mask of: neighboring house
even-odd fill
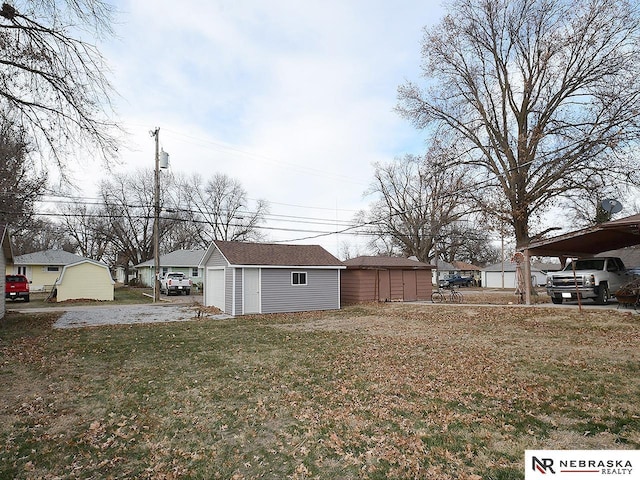
[[[161,276],[170,271],[183,273],[190,278],[194,284],[202,283],[204,279],[204,270],[200,264],[204,255],[208,250],[177,250],[160,256],[159,262]],[[138,273],[137,277],[141,285],[151,287],[153,286],[153,282],[155,269],[154,258],[134,266]]]
[[[438,258],[436,263],[432,265],[432,285],[439,285],[439,280],[444,280],[456,274],[458,271],[455,266],[450,263],[444,261]]]
[[[345,265],[319,245],[295,245],[252,243],[221,241],[216,240],[212,243],[202,259],[201,265],[204,269],[204,293],[203,302],[205,306],[214,306],[231,315],[241,315],[255,313],[272,313],[340,309],[340,275]]]
[[[485,267],[481,273],[481,283],[483,287],[490,288],[516,288],[517,284],[516,275],[516,264],[511,262],[501,262]],[[546,284],[546,273],[532,266],[531,268],[532,286],[542,286]]]
[[[342,304],[374,301],[406,301],[427,300],[431,298],[432,288],[432,278],[431,271],[434,266],[415,260],[397,257],[371,256],[360,256],[343,262],[348,268],[341,273],[341,298]]]
[[[84,257],[60,250],[46,250],[48,251],[35,252],[14,257],[12,264],[7,264],[6,269],[6,274],[21,274],[26,276],[31,283],[30,287],[31,291],[50,291],[61,273],[65,265],[73,264],[86,259]]]
[[[457,261],[453,261],[452,264],[457,270],[458,273],[463,277],[473,277],[475,286],[481,285],[481,267],[476,266],[465,262]]]
[[[545,274],[551,272],[556,272],[562,270],[562,265],[558,262],[532,262],[532,267],[545,273]]]
[[[87,299],[105,301],[114,301],[114,282],[111,276],[108,266],[102,263],[87,259],[78,262],[70,264],[64,266],[55,286],[57,292],[56,297],[56,302],[78,299]]]
[[[0,258],[0,268],[6,272],[6,265],[12,262],[13,258],[8,229],[6,225],[0,224],[0,251],[1,249]],[[5,276],[2,276],[0,283],[3,292],[1,301],[0,302],[0,319],[4,318],[6,310],[5,287]]]
[[[597,256],[608,256],[617,257],[621,258],[624,264],[627,269],[631,269],[640,270],[640,248],[637,246],[627,247],[627,248],[612,250],[604,252],[597,254]]]

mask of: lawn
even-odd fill
[[[9,315],[0,323],[0,478],[117,478],[326,479],[345,478],[524,479],[524,449],[640,449],[640,317],[628,311],[583,311],[547,308],[385,304],[356,306],[337,311],[163,324],[60,330],[50,328],[57,314]]]

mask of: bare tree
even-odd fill
[[[261,238],[258,227],[264,220],[269,208],[268,203],[263,200],[256,201],[255,205],[250,207],[246,192],[239,181],[231,178],[224,174],[217,174],[205,181],[199,174],[195,174],[190,177],[180,181],[180,190],[186,197],[188,208],[193,220],[198,226],[197,230],[198,242],[205,249],[212,240],[241,241],[257,240]]]
[[[368,233],[374,235],[372,248],[379,253],[415,256],[421,261],[428,262],[437,255],[437,248],[442,239],[453,233],[453,225],[470,212],[469,191],[459,169],[454,168],[444,169],[439,168],[433,156],[438,154],[431,152],[422,158],[409,155],[385,165],[379,164],[375,165],[374,181],[368,193],[377,195],[377,199],[366,212],[361,212],[359,221],[370,226]]]
[[[110,229],[105,213],[105,209],[96,206],[92,207],[85,204],[72,203],[68,204],[61,208],[61,212],[62,218],[61,225],[74,248],[78,253],[84,257],[111,264],[113,263],[112,259],[108,258],[111,253],[109,238],[108,233]]]
[[[135,265],[153,258],[154,185],[154,173],[150,168],[129,173],[113,175],[110,179],[104,180],[100,187],[100,194],[104,207],[103,215],[106,220],[105,224],[106,231],[102,232],[106,237],[119,258],[125,259]],[[162,193],[160,197],[161,214],[160,219],[160,253],[173,250],[174,246],[169,241],[172,229],[182,220],[175,218],[176,207],[171,201],[170,192],[175,188],[171,176],[167,175],[162,178]]]
[[[19,255],[52,249],[64,250],[65,251],[75,253],[75,248],[68,240],[66,233],[58,222],[52,221],[46,218],[38,217],[34,217],[29,220],[27,227],[12,235],[11,239],[14,255]]]
[[[19,235],[32,220],[35,213],[34,204],[45,192],[47,179],[46,173],[38,171],[30,156],[30,149],[24,129],[0,117],[0,223],[10,224],[14,235]]]
[[[12,3],[3,3],[0,12],[0,106],[9,119],[22,127],[33,141],[39,154],[48,153],[55,159],[60,170],[64,171],[66,147],[97,147],[107,159],[117,151],[114,122],[110,118],[110,98],[112,90],[105,74],[108,70],[96,46],[83,38],[87,37],[92,41],[109,31],[111,8],[108,3],[98,0],[45,0],[34,2],[16,0]]]
[[[423,46],[423,71],[426,89],[409,82],[399,88],[399,111],[420,128],[429,128],[430,132],[451,132],[459,137],[459,147],[469,149],[452,163],[466,166],[478,181],[479,201],[484,202],[487,211],[512,227],[519,247],[545,233],[530,223],[533,218],[573,193],[590,194],[593,186],[637,181],[638,159],[633,150],[640,134],[640,27],[637,4],[629,0],[453,0],[449,13],[439,25],[425,31]]]

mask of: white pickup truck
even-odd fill
[[[160,279],[160,292],[169,295],[175,294],[180,295],[183,291],[186,295],[190,295],[190,291],[192,286],[192,280],[180,272],[168,272]]]
[[[634,275],[628,271],[620,258],[614,257],[595,257],[575,260],[574,264],[570,263],[561,271],[550,274],[547,278],[546,290],[554,304],[559,304],[566,300],[576,300],[580,295],[580,298],[592,298],[597,304],[607,304],[611,298],[611,294],[616,292],[620,287],[628,283],[634,279]]]

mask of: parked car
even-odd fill
[[[13,300],[20,298],[26,302],[29,302],[30,298],[29,280],[23,275],[5,275],[5,298]]]

